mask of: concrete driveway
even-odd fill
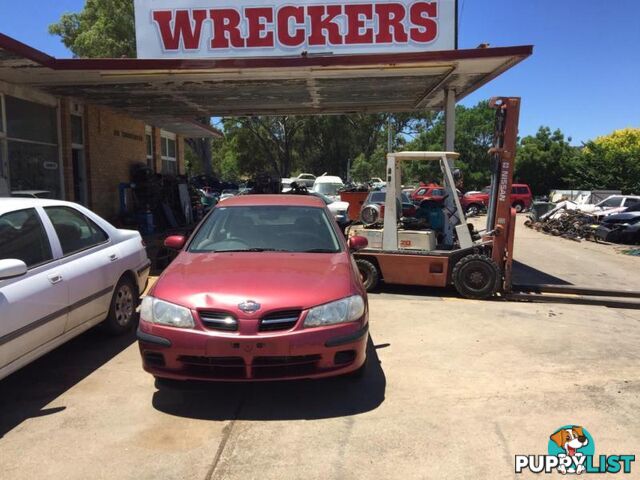
[[[151,378],[142,371],[133,337],[112,339],[92,330],[0,383],[0,477],[10,479],[279,479],[360,479],[364,478],[439,479],[495,479],[534,478],[514,473],[514,454],[546,454],[549,435],[564,424],[584,425],[595,439],[596,454],[640,454],[640,311],[589,306],[465,301],[446,291],[429,291],[389,287],[370,297],[371,327],[368,373],[361,381],[338,379],[310,382],[210,386],[182,391],[158,392]],[[563,280],[563,273],[583,272],[583,279],[599,277],[588,269],[591,244],[579,244],[527,231],[518,237],[519,259],[526,268],[520,274],[533,276],[532,270]],[[640,259],[622,256],[605,246],[613,261],[596,260],[597,267],[613,283],[637,282]],[[548,252],[558,252],[575,260],[553,261]],[[632,478],[640,478],[640,465],[634,464]],[[564,281],[575,283],[580,279],[565,276]]]

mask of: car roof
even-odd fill
[[[324,176],[320,177],[316,177],[316,183],[343,183],[342,179],[340,177],[336,176]]]
[[[8,197],[4,198],[0,198],[0,215],[12,211],[22,209],[38,207],[61,206],[65,206],[76,207],[77,205],[71,202],[56,200],[31,198]]]
[[[227,199],[219,206],[223,207],[244,206],[296,206],[319,207],[324,207],[325,203],[320,198],[310,195],[297,195],[283,194],[281,195],[243,195]]]

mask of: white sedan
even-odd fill
[[[72,338],[102,322],[110,333],[118,334],[128,332],[135,324],[138,299],[146,286],[150,264],[139,232],[118,229],[82,206],[62,201],[18,198],[1,198],[0,206],[0,380]]]

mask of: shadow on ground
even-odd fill
[[[528,285],[537,284],[560,285],[571,285],[571,283],[564,280],[541,271],[520,262],[514,260],[513,265],[513,284],[524,284]]]
[[[51,402],[105,364],[136,341],[135,332],[119,337],[112,337],[98,327],[79,336],[4,379],[0,381],[0,438],[29,418],[33,418],[55,414],[67,407],[45,408]]]
[[[189,418],[208,420],[250,420],[254,421],[314,419],[321,419],[356,415],[376,409],[385,400],[386,379],[376,350],[389,345],[374,346],[370,337],[368,345],[368,362],[365,375],[361,378],[340,377],[328,379],[283,382],[207,384],[199,383],[188,383],[180,387],[160,390],[154,393],[152,403],[157,410],[172,415]]]

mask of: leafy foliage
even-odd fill
[[[541,127],[535,136],[527,136],[521,140],[517,155],[515,181],[519,183],[528,183],[535,195],[544,195],[554,188],[576,188],[575,173],[579,150],[569,144],[571,139],[566,139],[560,130],[551,131],[550,127]]]
[[[116,58],[123,57],[135,58],[136,52],[134,11],[133,0],[87,0],[85,7],[80,13],[72,13],[64,14],[58,23],[50,25],[49,32],[62,38],[63,43],[78,57]]]
[[[640,129],[629,129],[614,131],[611,135],[600,137],[586,144],[580,157],[576,176],[583,189],[618,189],[627,194],[640,193]]]

